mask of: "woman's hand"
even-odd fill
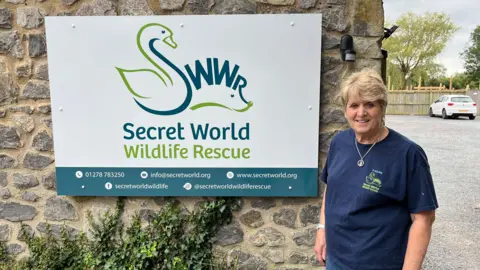
[[[326,247],[325,230],[323,229],[318,229],[316,233],[316,237],[314,249],[316,256],[318,261],[324,265],[325,265],[326,255]]]

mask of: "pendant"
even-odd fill
[[[357,164],[359,167],[363,167],[364,163],[364,162],[362,159],[358,161]]]

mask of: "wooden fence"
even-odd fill
[[[388,91],[388,104],[386,114],[395,115],[427,115],[430,105],[439,97],[443,95],[458,94],[465,95],[472,90],[451,90],[446,89],[444,90],[394,90]]]

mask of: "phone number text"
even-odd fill
[[[121,178],[125,177],[125,173],[123,172],[85,172],[84,175],[85,177],[94,178],[108,177],[115,178]]]

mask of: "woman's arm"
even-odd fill
[[[324,262],[326,259],[326,246],[325,233],[325,229],[318,229],[316,233],[316,239],[314,249],[316,255],[319,262]],[[320,216],[319,220],[320,224],[326,225],[325,224],[325,202],[326,188],[326,184],[325,187],[323,195],[322,204],[320,212]]]
[[[322,201],[322,204],[320,214],[320,224],[324,224],[325,226],[325,199],[326,195],[327,185],[325,185]]]
[[[432,226],[435,219],[435,211],[427,211],[414,214],[411,214],[411,216],[413,223],[410,229],[406,254],[403,269],[406,270],[420,270],[425,256],[427,251],[431,236]]]

